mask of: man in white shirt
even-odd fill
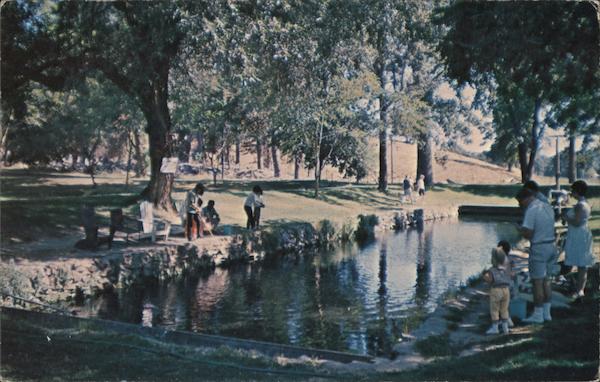
[[[534,313],[527,318],[523,322],[540,323],[551,320],[550,308],[551,304],[551,277],[555,267],[558,255],[555,244],[554,213],[550,205],[538,199],[535,192],[527,188],[522,188],[516,197],[521,207],[525,209],[525,215],[520,231],[523,237],[530,241],[529,270],[533,285]]]

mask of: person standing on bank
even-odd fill
[[[530,241],[530,250],[528,263],[530,276],[533,286],[534,313],[523,320],[527,323],[542,323],[546,321],[551,321],[551,277],[556,265],[558,254],[555,244],[554,213],[550,205],[536,198],[535,192],[527,188],[523,188],[515,195],[521,208],[525,209],[525,214],[523,222],[519,229],[522,236]]]
[[[568,224],[567,238],[565,244],[565,266],[577,266],[577,281],[576,290],[572,297],[577,298],[583,298],[587,276],[587,268],[593,264],[593,237],[590,229],[588,225],[588,220],[591,214],[591,206],[586,202],[587,185],[584,181],[578,180],[573,183],[571,187],[571,194],[577,200],[577,204],[571,209],[567,210],[563,210],[563,217]]]
[[[186,198],[186,208],[187,212],[186,227],[186,233],[188,240],[193,240],[197,238],[197,236],[203,236],[203,229],[202,220],[200,216],[201,212],[201,207],[203,203],[201,196],[204,194],[205,188],[202,183],[197,183],[194,188],[195,189],[189,191]],[[194,223],[197,228],[197,232],[196,237],[192,238],[192,230]]]
[[[531,180],[527,180],[523,185],[523,187],[529,189],[534,192],[536,199],[537,199],[543,202],[550,204],[550,202],[546,196],[539,190],[539,186],[536,181]]]
[[[418,195],[420,196],[424,196],[425,194],[425,180],[424,182],[425,176],[422,174],[418,176],[417,185]]]
[[[247,229],[253,229],[258,228],[259,223],[260,219],[260,208],[265,207],[262,197],[263,192],[260,186],[253,186],[253,191],[248,196],[245,201],[244,205],[244,209],[246,213],[247,217]]]

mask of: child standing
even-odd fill
[[[509,321],[509,314],[508,310],[510,301],[510,292],[511,278],[504,265],[506,261],[507,256],[501,247],[497,247],[492,250],[492,268],[484,273],[483,279],[490,284],[490,289],[489,293],[490,299],[490,312],[492,323],[491,327],[486,332],[487,335],[499,334],[499,324],[503,333],[508,334],[509,330],[508,319]]]
[[[247,229],[254,229],[258,227],[260,220],[260,209],[266,206],[265,205],[262,199],[263,189],[259,186],[254,186],[252,191],[253,192],[249,194],[244,203],[244,209],[246,213],[247,217]]]

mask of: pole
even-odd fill
[[[390,147],[391,165],[391,180],[390,185],[393,184],[394,178],[394,170],[393,151],[393,135],[390,139]]]
[[[556,140],[556,167],[555,171],[556,187],[557,190],[560,190],[560,161],[559,142],[559,138],[557,135]]]

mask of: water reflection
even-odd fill
[[[416,272],[415,293],[414,301],[418,308],[425,309],[430,297],[431,258],[432,246],[432,237],[433,231],[431,226],[418,228],[418,242],[417,251]]]
[[[435,310],[438,297],[449,287],[455,286],[488,265],[487,247],[501,238],[516,240],[516,234],[508,224],[453,221],[432,224],[418,229],[389,235],[360,247],[349,245],[327,252],[304,256],[291,256],[275,259],[261,265],[239,265],[201,275],[183,282],[147,286],[103,297],[87,307],[90,315],[139,323],[144,322],[169,328],[306,346],[374,354],[388,354],[402,329],[406,331],[406,323],[417,313]]]
[[[207,331],[210,327],[209,322],[217,323],[216,308],[219,302],[224,297],[229,285],[229,271],[226,269],[217,268],[210,274],[205,277],[199,279],[194,289],[193,297],[190,302],[190,329],[197,332],[202,332]]]

